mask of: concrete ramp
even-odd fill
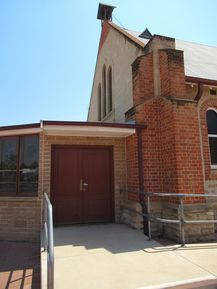
[[[97,225],[79,225],[54,228],[55,256],[55,289],[124,289],[165,288],[217,288],[217,243],[207,244],[199,244],[189,245],[183,248],[179,245],[163,246],[157,242],[148,240],[141,231],[132,229],[127,226],[118,224],[101,224]],[[43,284],[43,289],[46,289],[45,270],[42,270]],[[44,269],[45,261],[45,253],[42,253],[42,263]]]

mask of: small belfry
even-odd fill
[[[103,20],[101,21],[106,20],[106,21],[108,20],[112,21],[112,14],[115,7],[116,9],[116,7],[111,5],[100,3],[99,4],[97,18],[98,19]]]

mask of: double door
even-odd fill
[[[90,147],[54,146],[52,149],[52,169],[51,192],[51,198],[54,209],[54,223],[59,224],[85,223],[92,222],[109,222],[113,220],[113,207],[112,162],[112,149],[105,147]]]

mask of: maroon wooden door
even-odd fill
[[[52,169],[51,194],[54,211],[54,223],[59,224],[84,223],[93,222],[108,222],[113,220],[113,205],[112,182],[112,154],[111,149],[107,148],[85,147],[81,148],[65,146],[56,146],[52,148]]]

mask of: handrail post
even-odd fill
[[[47,262],[48,266],[48,274],[47,278],[48,284],[48,289],[53,289],[54,287],[54,259],[53,236],[53,222],[52,211],[52,207],[51,205],[49,209],[48,228],[48,237],[49,235],[48,249],[49,253]]]
[[[184,211],[184,207],[183,196],[184,195],[180,196],[180,224],[181,234],[182,246],[186,245],[185,244],[185,231],[184,224],[185,226]]]
[[[46,193],[44,193],[44,224],[45,238],[44,236],[45,241],[44,244],[47,251],[47,289],[54,289],[54,249],[53,230],[53,219],[52,206],[48,197]]]
[[[147,206],[148,220],[148,230],[149,240],[151,240],[151,226],[150,215],[151,207],[150,196],[148,193],[147,200]]]
[[[44,217],[43,215],[44,219],[43,217],[44,221],[44,239],[43,237],[44,241],[43,239],[44,243],[44,251],[47,251],[48,249],[48,230],[47,225],[48,221],[46,220],[48,220],[47,211],[47,206],[46,199],[44,196],[43,207],[43,211]]]

